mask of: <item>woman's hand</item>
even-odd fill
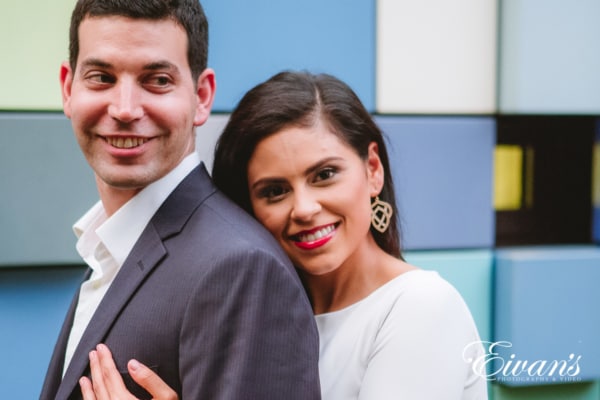
[[[91,373],[91,380],[86,377],[82,377],[79,381],[84,400],[108,400],[112,399],[129,400],[138,400],[127,389],[115,364],[110,351],[106,345],[101,344],[89,354]],[[154,400],[177,400],[178,396],[162,379],[149,368],[137,361],[132,359],[127,364],[129,373],[133,380],[151,394]]]

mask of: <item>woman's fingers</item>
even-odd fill
[[[176,400],[179,398],[174,390],[173,390],[152,370],[136,360],[130,360],[128,364],[128,369],[130,374],[134,380],[138,384],[151,394],[154,400]]]

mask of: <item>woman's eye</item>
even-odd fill
[[[259,197],[264,198],[265,198],[270,201],[275,201],[279,199],[284,195],[288,192],[287,191],[284,187],[280,186],[269,186],[262,188],[259,192]]]
[[[315,177],[315,181],[321,181],[326,180],[331,178],[336,174],[336,170],[332,168],[326,168],[322,170],[321,170],[317,173]]]

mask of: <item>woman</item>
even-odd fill
[[[283,71],[245,94],[217,143],[213,172],[215,184],[243,208],[257,218],[277,240],[297,267],[312,304],[320,335],[320,373],[323,399],[487,399],[486,379],[475,374],[469,362],[482,357],[481,345],[471,345],[480,339],[467,307],[458,292],[435,272],[422,270],[406,263],[401,254],[393,184],[383,136],[367,111],[350,88],[333,76]],[[114,389],[113,381],[120,381],[112,369],[110,354],[104,346],[92,355],[92,376],[101,394]],[[149,388],[158,400],[158,390],[167,390],[151,372],[136,364],[147,377],[154,379]],[[82,386],[87,399],[94,399],[89,380],[84,380]]]

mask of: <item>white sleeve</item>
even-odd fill
[[[438,400],[487,399],[487,389],[483,378],[473,386],[470,365],[463,360],[463,352],[466,345],[479,340],[476,328],[471,315],[460,294],[448,283],[442,279],[437,279],[418,287],[412,288],[399,297],[384,321],[375,339],[373,351],[367,366],[359,396],[359,400]],[[472,386],[466,392],[464,386]]]

